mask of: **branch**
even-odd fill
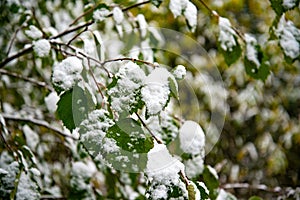
[[[125,60],[127,61],[138,62],[154,67],[153,68],[157,67],[157,64],[153,63],[138,59],[132,58],[122,57],[124,58],[120,58],[109,60],[105,60],[107,61],[102,62],[102,65],[104,65],[110,62],[122,61],[126,61]]]
[[[4,119],[8,120],[17,121],[27,122],[40,126],[44,127],[60,135],[61,136],[66,137],[76,140],[78,139],[70,135],[66,134],[61,130],[55,127],[51,126],[48,122],[41,120],[32,118],[28,118],[20,117],[8,114],[4,114],[4,112],[2,115]]]
[[[156,137],[148,127],[141,117],[139,116],[137,112],[135,112],[135,113],[141,122],[142,124],[147,130],[156,141],[158,144],[163,144],[163,142],[160,138]]]
[[[38,81],[32,78],[22,76],[22,75],[12,72],[10,72],[4,69],[0,69],[0,74],[4,74],[9,76],[21,79],[29,82],[33,84],[38,86],[43,87],[50,91],[54,91],[52,87],[48,85],[47,84],[46,82]]]
[[[257,185],[251,185],[247,183],[227,183],[229,184],[225,184],[221,186],[221,188],[226,189],[244,189],[259,190],[275,193],[279,193],[283,192],[282,188],[278,187],[272,188],[270,188],[263,184]]]
[[[0,63],[0,69],[2,68],[8,63],[13,60],[26,54],[31,52],[33,49],[33,45],[30,45],[32,46],[26,48],[19,52],[9,57],[8,57]]]

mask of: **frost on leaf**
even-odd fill
[[[170,90],[169,85],[169,78],[172,78],[172,80],[175,80],[175,79],[173,75],[165,69],[163,68],[156,68],[148,75],[144,81],[144,86],[141,91],[142,96],[142,100],[145,102],[147,110],[147,114],[150,115],[155,115],[162,111],[166,106],[169,99]],[[176,80],[174,82],[173,84],[177,84]]]
[[[51,46],[48,40],[44,39],[39,39],[41,40],[35,41],[33,43],[33,49],[36,54],[40,57],[44,57],[48,56],[51,48]]]
[[[277,30],[275,31],[278,38],[279,39],[279,43],[286,57],[292,60],[294,60],[298,58],[300,54],[300,30],[296,27],[292,21],[288,21],[285,19],[285,15],[283,15],[280,20],[278,24]]]
[[[241,48],[238,42],[236,33],[235,32],[231,26],[231,24],[229,20],[227,18],[219,17],[219,24],[218,22],[219,28],[218,45],[221,52],[224,55],[225,61],[228,65],[234,64],[233,63],[240,57],[241,53]]]
[[[61,62],[57,64],[54,65],[53,72],[52,81],[55,86],[62,89],[66,91],[67,90],[71,89],[75,84],[81,80],[81,73],[83,69],[83,68],[81,60],[74,56],[72,56],[65,59]]]
[[[132,62],[128,62],[120,67],[119,71],[116,75],[114,81],[107,87],[109,88],[108,92],[110,104],[112,109],[120,114],[125,113],[132,113],[142,106],[142,103],[140,99],[140,88],[142,85],[143,80],[146,77],[144,71],[136,64]]]
[[[247,74],[257,79],[265,80],[269,74],[269,64],[266,57],[261,50],[261,49],[256,40],[254,37],[248,34],[245,34],[246,49],[245,54],[244,62]]]

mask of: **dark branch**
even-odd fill
[[[9,57],[8,57],[0,63],[0,68],[3,68],[6,64],[15,59],[29,53],[33,50],[33,46],[31,44],[31,46],[26,48],[19,52]]]

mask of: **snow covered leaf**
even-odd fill
[[[200,192],[201,199],[209,199],[209,191],[204,183],[202,182],[197,181],[196,184],[196,185]]]
[[[205,136],[203,131],[199,124],[193,121],[185,121],[181,128],[180,128],[179,132],[180,148],[186,153],[194,155],[200,155],[204,157],[204,156]]]
[[[93,16],[93,19],[100,21],[100,22],[104,20],[110,13],[109,8],[106,4],[102,3],[100,3],[94,10],[94,11],[87,19],[87,17],[85,18],[86,20],[87,21],[91,19]]]
[[[95,105],[94,105],[91,94],[77,85],[75,85],[71,90],[67,91],[60,96],[60,99],[57,104],[58,107],[57,110],[58,117],[62,120],[64,125],[70,130],[72,131],[76,126],[80,124],[81,121],[85,118],[86,118],[88,112],[93,109]]]
[[[39,199],[41,195],[40,194],[38,190],[39,189],[37,183],[32,180],[29,173],[21,172],[20,178],[18,184],[16,196],[16,200],[20,200],[35,199]]]
[[[188,1],[185,9],[184,10],[184,15],[192,32],[194,32],[196,28],[197,24],[197,9],[196,7],[192,2]]]
[[[44,57],[48,56],[51,48],[51,46],[48,40],[44,39],[39,39],[41,40],[35,41],[33,43],[33,49],[36,54],[40,57]]]
[[[0,168],[0,198],[3,199],[9,199],[11,193],[14,189],[15,187],[14,182],[15,184],[15,180],[19,172],[19,165],[16,161],[6,166],[1,166],[4,168]],[[2,162],[1,164],[3,164]]]
[[[218,176],[216,171],[215,170],[215,169],[210,166],[205,166],[202,176],[203,176],[203,179],[206,184],[207,187],[210,192],[210,195],[209,193],[210,198],[215,199],[216,195],[216,191],[219,186]]]
[[[153,148],[153,142],[152,138],[147,135],[142,129],[141,125],[136,121],[135,120],[130,118],[125,118],[127,119],[122,119],[118,121],[115,125],[109,128],[107,132],[106,137],[115,139],[117,144],[117,145],[123,149],[124,150],[131,152],[143,153],[147,153],[151,149]]]
[[[83,69],[82,61],[76,57],[74,56],[70,56],[72,57],[68,57],[61,62],[55,65],[53,69],[52,82],[59,93],[61,90],[66,91],[70,89],[78,82],[82,79],[81,74],[81,73]]]
[[[299,4],[299,0],[270,0],[271,4],[271,6],[277,15],[278,16],[280,16],[285,12],[294,8]]]
[[[118,23],[118,25],[121,24],[124,19],[124,14],[120,7],[115,7],[112,12],[113,12],[113,18],[117,25]]]
[[[244,61],[245,66],[247,74],[256,79],[260,79],[264,81],[268,76],[270,72],[269,71],[269,65],[266,57],[263,52],[262,52],[260,47],[257,43],[256,39],[248,34],[245,34],[246,47]]]
[[[231,194],[227,192],[223,189],[220,189],[220,190],[216,199],[217,200],[237,200],[237,198]]]
[[[288,62],[292,62],[298,58],[299,58],[300,54],[300,30],[296,27],[292,21],[288,21],[285,19],[285,15],[283,15],[280,19],[277,26],[277,30],[275,32],[279,40],[280,47],[281,47],[284,53],[285,57]]]
[[[36,26],[32,25],[30,25],[29,28],[29,30],[25,30],[25,34],[29,37],[33,39],[37,39],[42,38],[43,34]]]
[[[242,52],[240,44],[238,42],[238,37],[237,35],[231,26],[230,22],[227,18],[219,17],[219,30],[218,43],[218,47],[219,51],[223,54],[225,61],[229,66],[239,59],[239,56],[240,58]]]
[[[174,98],[179,99],[178,86],[177,82],[175,81],[177,80],[175,80],[170,77],[168,78],[169,82],[169,86],[171,94]]]
[[[163,1],[164,0],[151,0],[151,2],[154,6],[159,7]]]

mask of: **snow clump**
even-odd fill
[[[44,57],[48,55],[49,55],[49,54],[51,47],[51,46],[48,40],[44,39],[39,39],[41,40],[35,41],[33,43],[33,49],[36,54],[40,57]]]

